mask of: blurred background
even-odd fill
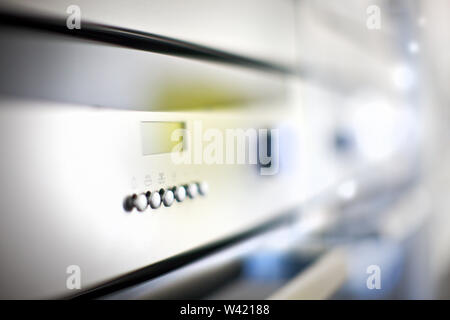
[[[448,109],[449,97],[445,85],[449,79],[449,5],[444,1],[406,1],[298,1],[296,18],[299,64],[311,80],[317,83],[306,94],[311,113],[318,113],[317,107],[327,109],[323,112],[332,118],[337,157],[346,162],[354,158],[356,153],[368,158],[382,157],[394,149],[412,162],[411,184],[388,213],[380,213],[386,220],[377,227],[382,236],[364,240],[356,245],[351,259],[355,278],[362,277],[357,266],[363,259],[380,261],[379,265],[387,267],[391,283],[382,294],[369,292],[359,284],[350,280],[342,294],[357,298],[385,297],[406,298],[448,298],[448,211],[447,191],[448,185],[447,149],[448,129]],[[380,30],[363,28],[372,4],[379,6],[381,15]],[[353,233],[359,234],[364,228],[355,225],[355,221],[349,220],[347,225],[342,225],[331,237],[345,237]],[[325,90],[330,98],[324,100],[324,95],[315,92]],[[377,192],[377,197],[388,190],[383,188]],[[368,209],[350,209],[355,216],[358,210]],[[395,159],[390,165],[397,165]]]
[[[74,4],[79,6],[86,21],[157,34],[263,61],[281,68],[284,72],[271,72],[233,65],[128,49],[40,30],[17,28],[17,23],[3,23],[0,33],[0,90],[2,106],[17,98],[135,111],[189,112],[244,111],[256,114],[270,112],[299,119],[301,147],[300,163],[295,149],[281,150],[285,168],[295,168],[290,180],[284,180],[277,190],[289,190],[298,201],[293,220],[261,237],[252,239],[152,280],[106,296],[112,298],[193,298],[219,299],[238,298],[421,299],[450,299],[450,117],[450,2],[446,0],[344,0],[188,1],[9,1],[1,0],[2,17],[4,12],[45,16],[66,17],[66,7]],[[377,266],[381,272],[381,288],[369,288],[368,278],[372,273],[370,266]],[[303,294],[291,295],[288,282],[300,272]],[[292,128],[286,127],[281,138],[290,141]],[[313,285],[305,279],[305,275],[318,280]]]

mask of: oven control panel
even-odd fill
[[[131,272],[179,254],[247,231],[275,218],[297,206],[302,200],[301,176],[293,165],[301,161],[282,162],[284,154],[291,160],[296,146],[286,147],[280,134],[280,155],[273,153],[271,159],[253,153],[262,149],[255,145],[259,140],[268,141],[267,128],[274,128],[286,118],[281,114],[228,111],[218,112],[148,112],[102,109],[82,106],[11,100],[3,103],[0,121],[0,146],[5,151],[0,162],[2,192],[0,196],[0,235],[2,263],[0,267],[0,285],[8,298],[16,297],[27,298],[64,297],[75,293],[66,287],[67,269],[74,265],[82,271],[82,290],[94,287]],[[233,152],[224,149],[235,141]],[[278,139],[278,133],[273,131],[270,139]],[[261,140],[256,134],[260,131],[265,134]],[[240,155],[238,147],[247,151]],[[297,189],[285,188],[297,184]],[[239,134],[244,134],[240,144]],[[183,133],[183,140],[176,133]]]

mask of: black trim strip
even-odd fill
[[[290,212],[285,214],[247,231],[231,237],[179,254],[167,259],[127,274],[119,278],[72,296],[67,297],[66,299],[95,299],[109,294],[155,278],[193,262],[217,251],[238,243],[242,241],[293,221],[296,217],[296,212]]]
[[[40,16],[28,14],[0,11],[0,25],[10,26],[33,29],[56,33],[64,35],[116,45],[123,47],[151,52],[182,57],[198,59],[230,64],[245,67],[283,74],[294,74],[293,70],[287,67],[260,60],[250,58],[196,44],[159,35],[106,25],[82,21],[81,24],[81,29],[67,29],[65,20],[61,18],[40,15]]]

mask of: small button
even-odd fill
[[[198,192],[198,188],[197,184],[193,183],[191,183],[187,185],[187,195],[191,198],[195,198],[197,196]]]
[[[135,197],[133,197],[133,205],[137,210],[141,212],[145,210],[147,208],[148,204],[147,198],[145,194],[140,194]]]
[[[184,186],[173,187],[173,191],[175,198],[178,202],[183,202],[186,197],[186,190]]]
[[[204,196],[208,193],[209,189],[209,187],[207,183],[205,182],[201,182],[197,184],[198,186],[198,190],[201,195]]]
[[[160,195],[161,195],[164,206],[169,207],[173,204],[174,200],[174,194],[172,190],[167,190],[161,189],[160,191]]]
[[[129,212],[133,210],[134,206],[133,201],[134,203],[134,198],[138,196],[134,194],[134,195],[126,197],[126,198],[123,203],[124,210]]]
[[[160,207],[161,205],[161,197],[159,193],[157,192],[151,192],[153,193],[148,192],[147,195],[149,204],[152,209],[156,209]]]

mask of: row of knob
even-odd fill
[[[138,211],[142,212],[149,206],[153,209],[159,208],[162,204],[167,207],[170,207],[175,201],[180,202],[184,201],[188,197],[192,199],[196,197],[198,194],[205,196],[208,191],[208,184],[205,182],[201,182],[197,183],[191,183],[186,185],[178,186],[166,189],[161,189],[157,191],[143,193],[139,194],[134,194],[126,198],[124,205],[125,211],[132,211],[134,207]]]

